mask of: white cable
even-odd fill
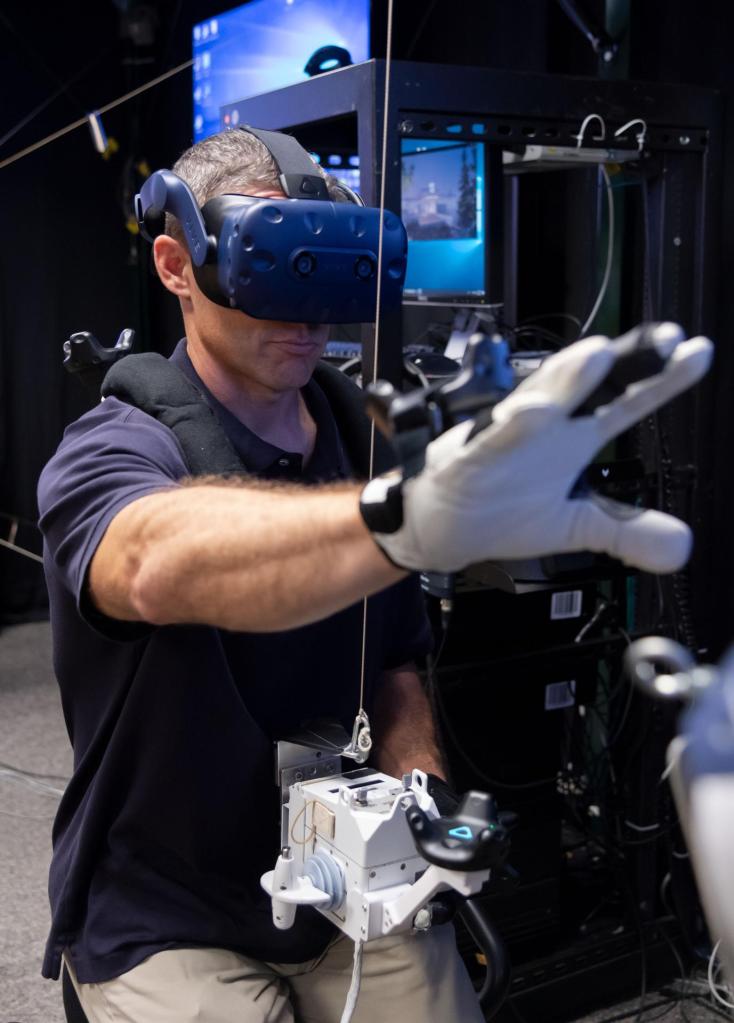
[[[96,115],[101,115],[154,87],[193,65],[194,61],[192,58],[175,67],[107,104],[103,105],[96,111]],[[89,123],[87,114],[73,122],[43,138],[0,162],[0,170],[84,125]]]
[[[363,941],[355,941],[352,978],[345,1006],[342,1015],[340,1023],[350,1023],[355,1009],[361,982],[361,971],[363,947]]]
[[[682,755],[689,743],[689,739],[684,739],[680,744],[678,752],[675,758],[670,760],[667,764],[660,777],[660,783],[668,779],[670,775],[679,762]]]
[[[708,984],[710,992],[717,1002],[730,1010],[734,1010],[734,1003],[725,999],[720,993],[719,988],[715,982],[714,977],[714,964],[718,950],[721,944],[721,939],[719,939],[714,946],[709,959],[707,972]],[[728,985],[724,986],[722,985],[720,990],[724,990],[728,995],[730,992]]]
[[[39,563],[43,564],[43,558],[40,556],[7,540],[0,539],[0,546],[4,547]]]
[[[598,136],[591,136],[596,141],[603,141],[606,136],[606,126],[603,118],[599,115],[595,113],[591,113],[585,117],[580,126],[578,134],[572,137],[576,139],[577,145],[577,149],[581,147],[589,124],[593,121],[598,121],[601,126],[602,135]]]
[[[641,129],[635,136],[638,145],[638,149],[641,151],[644,145],[647,133],[647,124],[645,120],[641,118],[634,118],[626,123],[614,132],[615,138],[625,134],[633,125],[640,125]]]
[[[56,787],[36,778],[10,768],[0,767],[0,780],[5,779],[24,784],[35,791],[45,795],[63,796],[64,790]]]
[[[378,351],[380,338],[381,286],[384,240],[384,219],[385,215],[387,142],[389,127],[390,76],[391,72],[392,50],[393,0],[388,0],[384,104],[382,134],[381,173],[377,267],[374,348],[372,374],[372,382],[376,382],[378,363]],[[364,597],[363,602],[359,703],[358,716],[367,717],[364,707],[364,700],[366,669],[367,634],[368,612],[368,598]],[[373,479],[374,471],[375,439],[376,425],[373,418],[370,428],[369,480]]]
[[[9,817],[15,819],[34,822],[38,822],[46,824],[56,818],[53,814],[48,816],[40,817],[33,816],[0,809],[0,816]]]
[[[580,330],[579,337],[583,338],[595,319],[606,294],[610,277],[614,251],[614,201],[611,183],[607,169],[603,164],[599,166],[605,183],[608,209],[608,239],[606,263],[602,283],[597,298],[587,319]]]

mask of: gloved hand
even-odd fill
[[[663,371],[628,386],[623,393],[586,414],[573,415],[608,378],[615,364],[615,341],[602,337],[587,338],[550,357],[512,393],[494,408],[491,423],[471,437],[475,421],[462,422],[428,444],[423,471],[406,481],[398,469],[368,482],[361,497],[362,514],[378,545],[395,565],[414,570],[453,572],[483,560],[524,558],[582,550],[607,553],[643,570],[659,573],[676,571],[688,560],[692,539],[688,526],[672,516],[653,510],[642,510],[592,494],[572,495],[574,484],[598,451],[619,434],[698,381],[708,369],[714,348],[706,337],[683,341],[679,328],[665,323],[656,328],[666,353]]]

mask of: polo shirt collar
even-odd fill
[[[304,469],[302,455],[298,452],[289,452],[262,439],[236,417],[210,392],[197,373],[188,355],[186,337],[179,341],[170,359],[202,393],[246,468],[258,476],[275,479],[301,479],[314,482],[325,482],[350,476],[350,468],[334,417],[324,392],[312,377],[301,392],[316,426],[316,441],[312,455]]]

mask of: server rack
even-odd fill
[[[717,93],[702,88],[624,81],[607,81],[394,61],[386,98],[386,62],[374,60],[229,105],[221,111],[226,124],[290,130],[310,150],[351,149],[359,155],[362,195],[369,205],[378,205],[383,184],[386,208],[400,212],[401,139],[413,137],[481,140],[493,154],[531,144],[576,146],[583,119],[593,112],[606,121],[606,139],[589,130],[583,137],[583,148],[609,148],[612,133],[638,117],[646,123],[642,146],[638,146],[639,125],[629,128],[614,144],[629,150],[638,149],[645,180],[635,210],[626,209],[618,302],[623,327],[644,318],[681,322],[689,334],[713,332],[721,158],[721,105]],[[713,522],[714,387],[707,382],[644,424],[626,443],[628,451],[639,456],[663,506],[693,523],[697,546],[689,569],[662,583],[648,578],[603,580],[629,629],[673,633],[700,651],[711,645],[712,594],[707,580],[716,550]],[[605,630],[576,652],[572,637],[547,635],[531,650],[509,623],[525,619],[528,629],[542,628],[527,599],[517,596],[511,604],[491,595],[463,620],[465,634],[493,615],[498,634],[513,635],[514,648],[498,651],[488,637],[483,652],[472,654],[470,665],[456,648],[442,667],[444,698],[461,702],[462,676],[474,685],[483,668],[489,688],[495,675],[536,656],[539,663],[556,656],[562,666],[577,661],[583,686],[590,687],[588,656],[600,656],[617,665],[621,651],[617,636]],[[576,233],[565,254],[571,300],[594,293],[595,253],[602,221],[598,191],[588,177],[580,179],[569,209]],[[504,234],[503,261],[494,258],[489,298],[499,296],[512,320],[518,308],[519,178],[507,178],[495,232]],[[634,748],[634,769],[644,782],[630,795],[629,812],[641,821],[655,813],[658,799],[655,774],[673,724],[667,711],[647,709],[650,740]],[[655,844],[635,849],[630,877],[643,921],[653,921],[660,869]],[[551,873],[548,878],[532,877],[538,895],[537,912],[525,898],[526,922],[550,943],[557,932],[558,877]],[[381,320],[377,375],[399,384],[402,378],[403,317],[392,313]],[[586,590],[588,579],[565,579],[547,584],[550,591],[580,587],[584,594],[576,632],[590,621],[596,606]],[[366,379],[374,360],[375,332],[369,327],[362,336]],[[544,823],[544,834],[561,825]]]

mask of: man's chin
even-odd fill
[[[303,353],[295,355],[281,362],[274,371],[273,377],[281,389],[301,388],[307,384],[322,353],[318,352],[307,354]]]

